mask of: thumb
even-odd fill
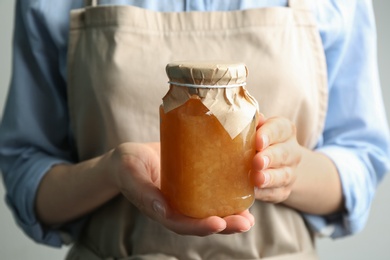
[[[258,113],[256,117],[257,117],[257,123],[256,130],[260,128],[265,122],[267,120],[265,116],[263,115],[265,114],[259,113]]]

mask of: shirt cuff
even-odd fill
[[[360,232],[364,227],[368,218],[372,200],[375,194],[376,180],[376,176],[370,175],[369,169],[363,160],[349,150],[336,146],[325,146],[315,150],[328,156],[333,162],[338,170],[342,188],[345,211],[341,213],[325,216],[319,216],[304,214],[303,215],[309,225],[317,235],[335,238],[342,237]]]
[[[38,221],[35,211],[35,200],[38,187],[42,179],[49,169],[55,164],[68,163],[66,161],[51,157],[39,152],[34,152],[29,155],[28,159],[22,156],[14,165],[17,165],[14,170],[10,171],[12,174],[3,173],[5,185],[7,189],[6,200],[7,204],[10,208],[18,225],[22,228],[24,232],[36,242],[56,247],[60,247],[62,244],[70,242],[67,238],[76,236],[81,228],[83,221],[78,221],[56,228],[47,227]]]

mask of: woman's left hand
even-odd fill
[[[296,179],[296,169],[302,158],[303,149],[297,142],[295,125],[289,120],[283,117],[274,117],[267,119],[261,116],[256,133],[256,147],[257,153],[253,159],[252,172],[252,176],[256,189],[256,199],[267,202],[276,203],[285,201],[290,195],[292,191],[292,187]]]

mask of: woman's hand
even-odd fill
[[[254,219],[248,210],[236,215],[229,216],[222,218],[214,216],[203,219],[196,219],[185,216],[170,208],[167,202],[164,198],[160,190],[160,147],[159,143],[146,144],[130,143],[124,143],[116,148],[102,160],[108,160],[106,164],[108,166],[106,170],[110,173],[112,183],[119,188],[120,192],[144,214],[173,231],[180,234],[204,236],[216,233],[228,234],[248,231],[254,224]]]
[[[256,134],[256,149],[258,151],[253,160],[252,171],[253,180],[256,187],[256,199],[267,202],[276,203],[283,202],[290,196],[293,185],[297,177],[296,169],[302,158],[303,149],[298,143],[296,137],[296,129],[293,123],[287,119],[282,117],[273,117],[266,120],[263,116],[259,122]]]

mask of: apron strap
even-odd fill
[[[288,6],[291,8],[298,10],[310,10],[309,6],[306,0],[288,0]]]
[[[98,2],[98,0],[84,0],[84,6],[86,7],[93,6],[97,6]]]

